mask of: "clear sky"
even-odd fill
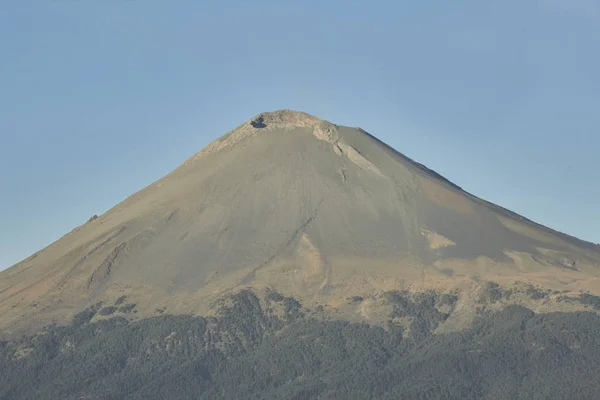
[[[306,0],[300,1],[164,0],[0,0],[0,269],[12,265],[165,174],[208,143],[258,113],[284,108],[305,111],[341,125],[359,126],[471,192],[553,228],[593,242],[600,242],[600,0],[396,1]]]

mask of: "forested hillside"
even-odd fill
[[[90,323],[90,318],[107,308],[95,307],[76,317],[70,326],[50,326],[35,335],[0,344],[0,399],[312,399],[499,399],[594,399],[600,391],[600,318],[592,313],[557,313],[538,315],[523,307],[511,306],[499,312],[482,314],[467,331],[433,336],[431,332],[446,316],[434,306],[454,299],[437,299],[432,293],[410,298],[401,293],[390,293],[395,315],[402,315],[412,321],[409,329],[390,322],[385,326],[316,319],[306,315],[298,301],[272,292],[265,306],[252,292],[246,291],[234,296],[218,317],[163,316],[132,322],[116,317]],[[272,310],[277,307],[284,311],[277,316]]]

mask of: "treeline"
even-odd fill
[[[427,294],[416,296],[396,292],[388,294],[395,318],[407,318],[413,321],[408,335],[405,327],[391,323],[383,327],[340,321],[327,321],[305,317],[299,301],[273,293],[266,298],[273,305],[280,305],[285,314],[279,317],[262,309],[258,298],[249,291],[237,294],[218,317],[162,316],[131,323],[119,316],[93,323],[87,318],[103,309],[97,306],[76,318],[70,326],[50,326],[35,335],[11,342],[0,342],[0,399],[27,399],[358,399],[596,399],[600,390],[600,318],[592,313],[558,313],[538,315],[522,307],[513,306],[499,312],[482,315],[468,331],[434,336],[431,331],[448,316],[440,310],[440,305],[452,305],[457,299]]]

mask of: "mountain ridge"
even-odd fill
[[[600,248],[546,227],[464,191],[449,180],[406,156],[361,129],[339,126],[305,113],[281,110],[258,114],[187,159],[180,167],[16,265],[0,273],[0,330],[12,331],[62,321],[100,301],[107,303],[124,296],[136,301],[139,318],[155,315],[157,308],[173,314],[211,314],[215,300],[240,288],[272,288],[299,299],[309,307],[325,306],[331,315],[377,323],[386,319],[386,305],[377,297],[390,290],[457,292],[463,294],[458,304],[473,311],[485,282],[492,281],[508,287],[531,284],[565,292],[599,294]],[[584,309],[581,304],[567,304],[557,300],[534,306],[542,310]],[[349,306],[347,298],[354,296],[371,300]],[[457,327],[467,324],[472,316],[462,318]]]

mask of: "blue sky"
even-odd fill
[[[0,2],[0,269],[12,265],[165,174],[208,143],[259,112],[287,108],[305,111],[339,124],[362,127],[400,151],[444,175],[468,191],[556,229],[600,243],[600,0],[406,1],[300,1],[28,0]]]

